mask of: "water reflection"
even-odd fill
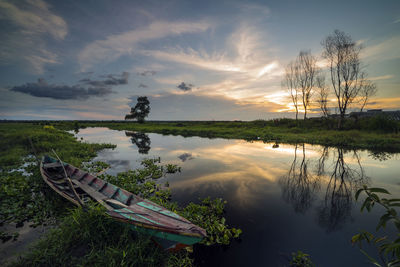
[[[299,165],[298,163],[297,154],[297,150],[299,145],[295,144],[294,159],[290,167],[287,175],[282,178],[279,182],[282,188],[282,193],[283,199],[287,202],[292,204],[294,208],[295,212],[301,213],[305,213],[311,206],[316,196],[316,194],[320,187],[318,176],[313,176],[308,167],[308,161],[306,160],[305,145],[302,145],[302,157]]]
[[[380,214],[379,209],[370,213],[360,213],[356,203],[352,197],[356,188],[362,184],[368,182],[366,176],[371,176],[371,186],[390,188],[391,193],[395,196],[400,195],[398,175],[400,171],[399,154],[388,157],[378,154],[382,161],[367,151],[351,151],[335,148],[328,148],[307,144],[296,145],[255,142],[247,142],[242,140],[208,139],[196,137],[165,136],[157,134],[147,134],[151,139],[151,148],[146,155],[139,154],[137,147],[142,145],[138,133],[133,134],[101,128],[81,129],[77,136],[93,142],[110,142],[118,145],[116,149],[102,151],[96,159],[112,163],[108,173],[115,173],[140,167],[140,160],[144,157],[161,157],[163,164],[176,164],[182,167],[182,172],[163,178],[160,182],[169,181],[173,201],[185,205],[204,197],[222,198],[228,201],[224,215],[231,226],[241,228],[244,234],[240,243],[233,242],[225,251],[212,250],[214,254],[204,254],[200,256],[203,261],[199,265],[207,266],[282,266],[278,259],[284,254],[300,249],[311,254],[317,266],[358,266],[365,257],[350,245],[349,238],[360,229],[373,229]],[[333,251],[341,257],[332,257],[332,250]]]
[[[185,162],[187,160],[192,160],[194,158],[191,153],[186,153],[188,152],[184,153],[178,156],[179,159],[183,162]]]
[[[356,190],[362,185],[367,183],[368,181],[361,163],[360,155],[354,150],[352,157],[355,161],[356,168],[346,162],[345,159],[346,150],[337,147],[332,154],[333,162],[333,166],[326,171],[326,163],[330,155],[328,146],[322,149],[321,155],[317,161],[315,173],[309,169],[310,161],[306,159],[306,151],[304,143],[301,145],[295,144],[294,157],[287,174],[279,180],[282,192],[282,197],[286,202],[291,204],[296,213],[304,213],[312,207],[323,184],[326,189],[322,193],[320,205],[316,208],[319,225],[324,228],[329,232],[339,230],[351,217],[351,212],[353,204],[353,196]],[[299,159],[298,152],[299,146],[302,150],[301,159]]]
[[[131,137],[131,142],[138,147],[138,152],[141,154],[148,154],[149,150],[150,152],[151,146],[150,148],[151,141],[148,135],[144,133],[138,132],[129,131],[125,131],[125,135]]]
[[[345,155],[345,150],[337,147],[335,155],[336,160],[327,185],[326,187],[325,196],[320,206],[317,208],[318,212],[318,223],[329,232],[335,231],[341,229],[345,223],[351,218],[351,213],[353,201],[353,196],[356,190],[364,184],[369,183],[362,166],[360,158],[357,152],[353,150],[353,158],[356,159],[358,168],[353,168],[345,162],[344,153]]]
[[[392,153],[385,152],[381,151],[377,152],[375,151],[371,151],[369,154],[373,159],[381,161],[385,161],[391,159],[393,155]]]

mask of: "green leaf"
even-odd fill
[[[367,254],[364,250],[360,249],[361,252],[368,258],[370,262],[374,264],[375,266],[382,267],[376,260]]]
[[[380,219],[380,220],[376,228],[376,231],[378,231],[381,227],[385,228],[386,226],[387,221],[391,219],[391,215],[389,214],[384,214]]]
[[[353,244],[360,241],[362,239],[361,234],[357,234],[353,236],[351,240],[351,241]]]
[[[371,192],[383,193],[386,194],[390,194],[386,189],[382,188],[369,188],[367,189]]]
[[[362,191],[364,191],[364,189],[361,189],[357,190],[357,191],[355,195],[355,198],[357,202],[359,196]]]

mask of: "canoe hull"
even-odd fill
[[[167,249],[173,251],[181,249],[183,247],[192,245],[201,241],[206,235],[206,231],[177,214],[162,207],[148,200],[144,199],[77,168],[67,163],[63,163],[64,168],[71,182],[68,184],[61,164],[55,159],[45,155],[41,163],[40,170],[45,182],[55,191],[63,197],[77,205],[84,203],[90,199],[97,201],[107,209],[106,213],[116,220],[130,224],[133,229],[139,232],[150,235],[156,239],[158,244]],[[71,183],[75,189],[71,188]]]

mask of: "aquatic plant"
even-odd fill
[[[301,251],[297,251],[296,253],[292,253],[292,258],[290,262],[289,263],[291,267],[313,267],[315,266],[312,262],[310,258],[310,255],[305,253]]]
[[[369,213],[376,204],[384,208],[385,212],[381,217],[376,227],[376,231],[382,228],[385,228],[390,221],[397,230],[395,240],[391,240],[386,236],[376,236],[369,232],[364,230],[353,236],[351,240],[353,244],[358,244],[362,253],[368,258],[370,262],[376,266],[400,266],[400,218],[397,213],[396,208],[400,207],[400,198],[382,198],[377,194],[390,194],[385,188],[370,188],[365,185],[357,191],[355,195],[356,200],[359,199],[361,193],[363,192],[367,195],[361,207],[361,213],[365,208]],[[376,259],[369,255],[366,251],[362,249],[362,243],[364,242],[376,246],[379,254],[379,260]]]

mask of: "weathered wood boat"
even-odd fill
[[[48,156],[44,156],[41,162],[40,169],[42,177],[47,184],[60,195],[77,205],[82,205],[90,199],[97,201],[107,209],[107,214],[116,220],[130,224],[136,231],[151,235],[156,239],[157,243],[166,249],[174,251],[201,241],[206,235],[206,231],[177,214],[162,207],[148,200],[142,198],[86,172],[79,169],[67,163],[65,163]]]

